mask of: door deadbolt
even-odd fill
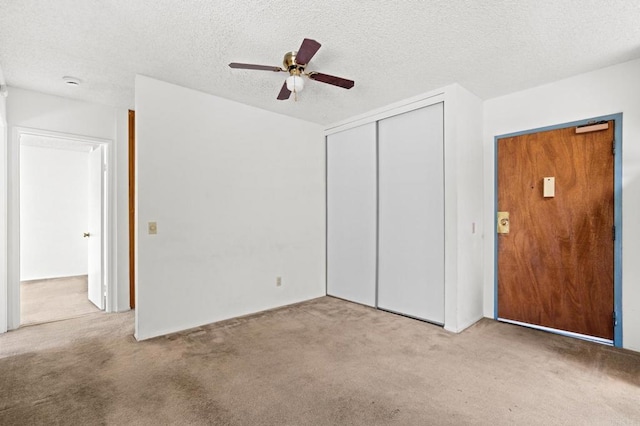
[[[500,234],[508,234],[509,232],[509,223],[510,225],[509,216],[509,212],[498,212],[497,215],[497,233]]]
[[[86,232],[84,234],[83,232],[83,237],[86,238],[90,237],[90,233]]]

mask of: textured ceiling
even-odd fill
[[[323,124],[329,124],[455,82],[486,99],[640,57],[640,2],[636,0],[492,0],[488,1],[466,0],[326,0],[317,2],[222,0],[0,0],[0,60],[8,85],[121,107],[134,107],[134,74],[142,74],[261,108]],[[245,62],[279,66],[285,52],[297,49],[305,36],[323,44],[307,68],[351,79],[357,83],[351,91],[309,80],[297,102],[275,100],[286,74],[282,73],[229,69],[228,62]],[[67,74],[82,79],[81,87],[65,87],[61,78]]]

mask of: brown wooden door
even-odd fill
[[[498,139],[498,211],[509,212],[509,234],[498,234],[498,317],[613,340],[614,280],[614,158],[612,147],[614,136],[614,122],[610,121],[608,130],[577,134],[575,127]],[[555,197],[543,198],[543,177],[555,177]]]
[[[135,111],[129,109],[128,118],[129,130],[128,149],[129,191],[129,274],[130,308],[135,310]]]

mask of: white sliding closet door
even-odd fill
[[[374,122],[362,126],[327,136],[327,294],[371,306],[375,306],[376,266],[376,127]]]
[[[382,120],[378,123],[379,163],[379,222],[378,307],[387,310],[440,324],[444,324],[444,226],[443,103],[433,105]]]

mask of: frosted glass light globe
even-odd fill
[[[286,80],[286,85],[288,90],[292,92],[297,92],[295,93],[301,92],[304,88],[304,82],[302,77],[295,75],[290,75]]]

